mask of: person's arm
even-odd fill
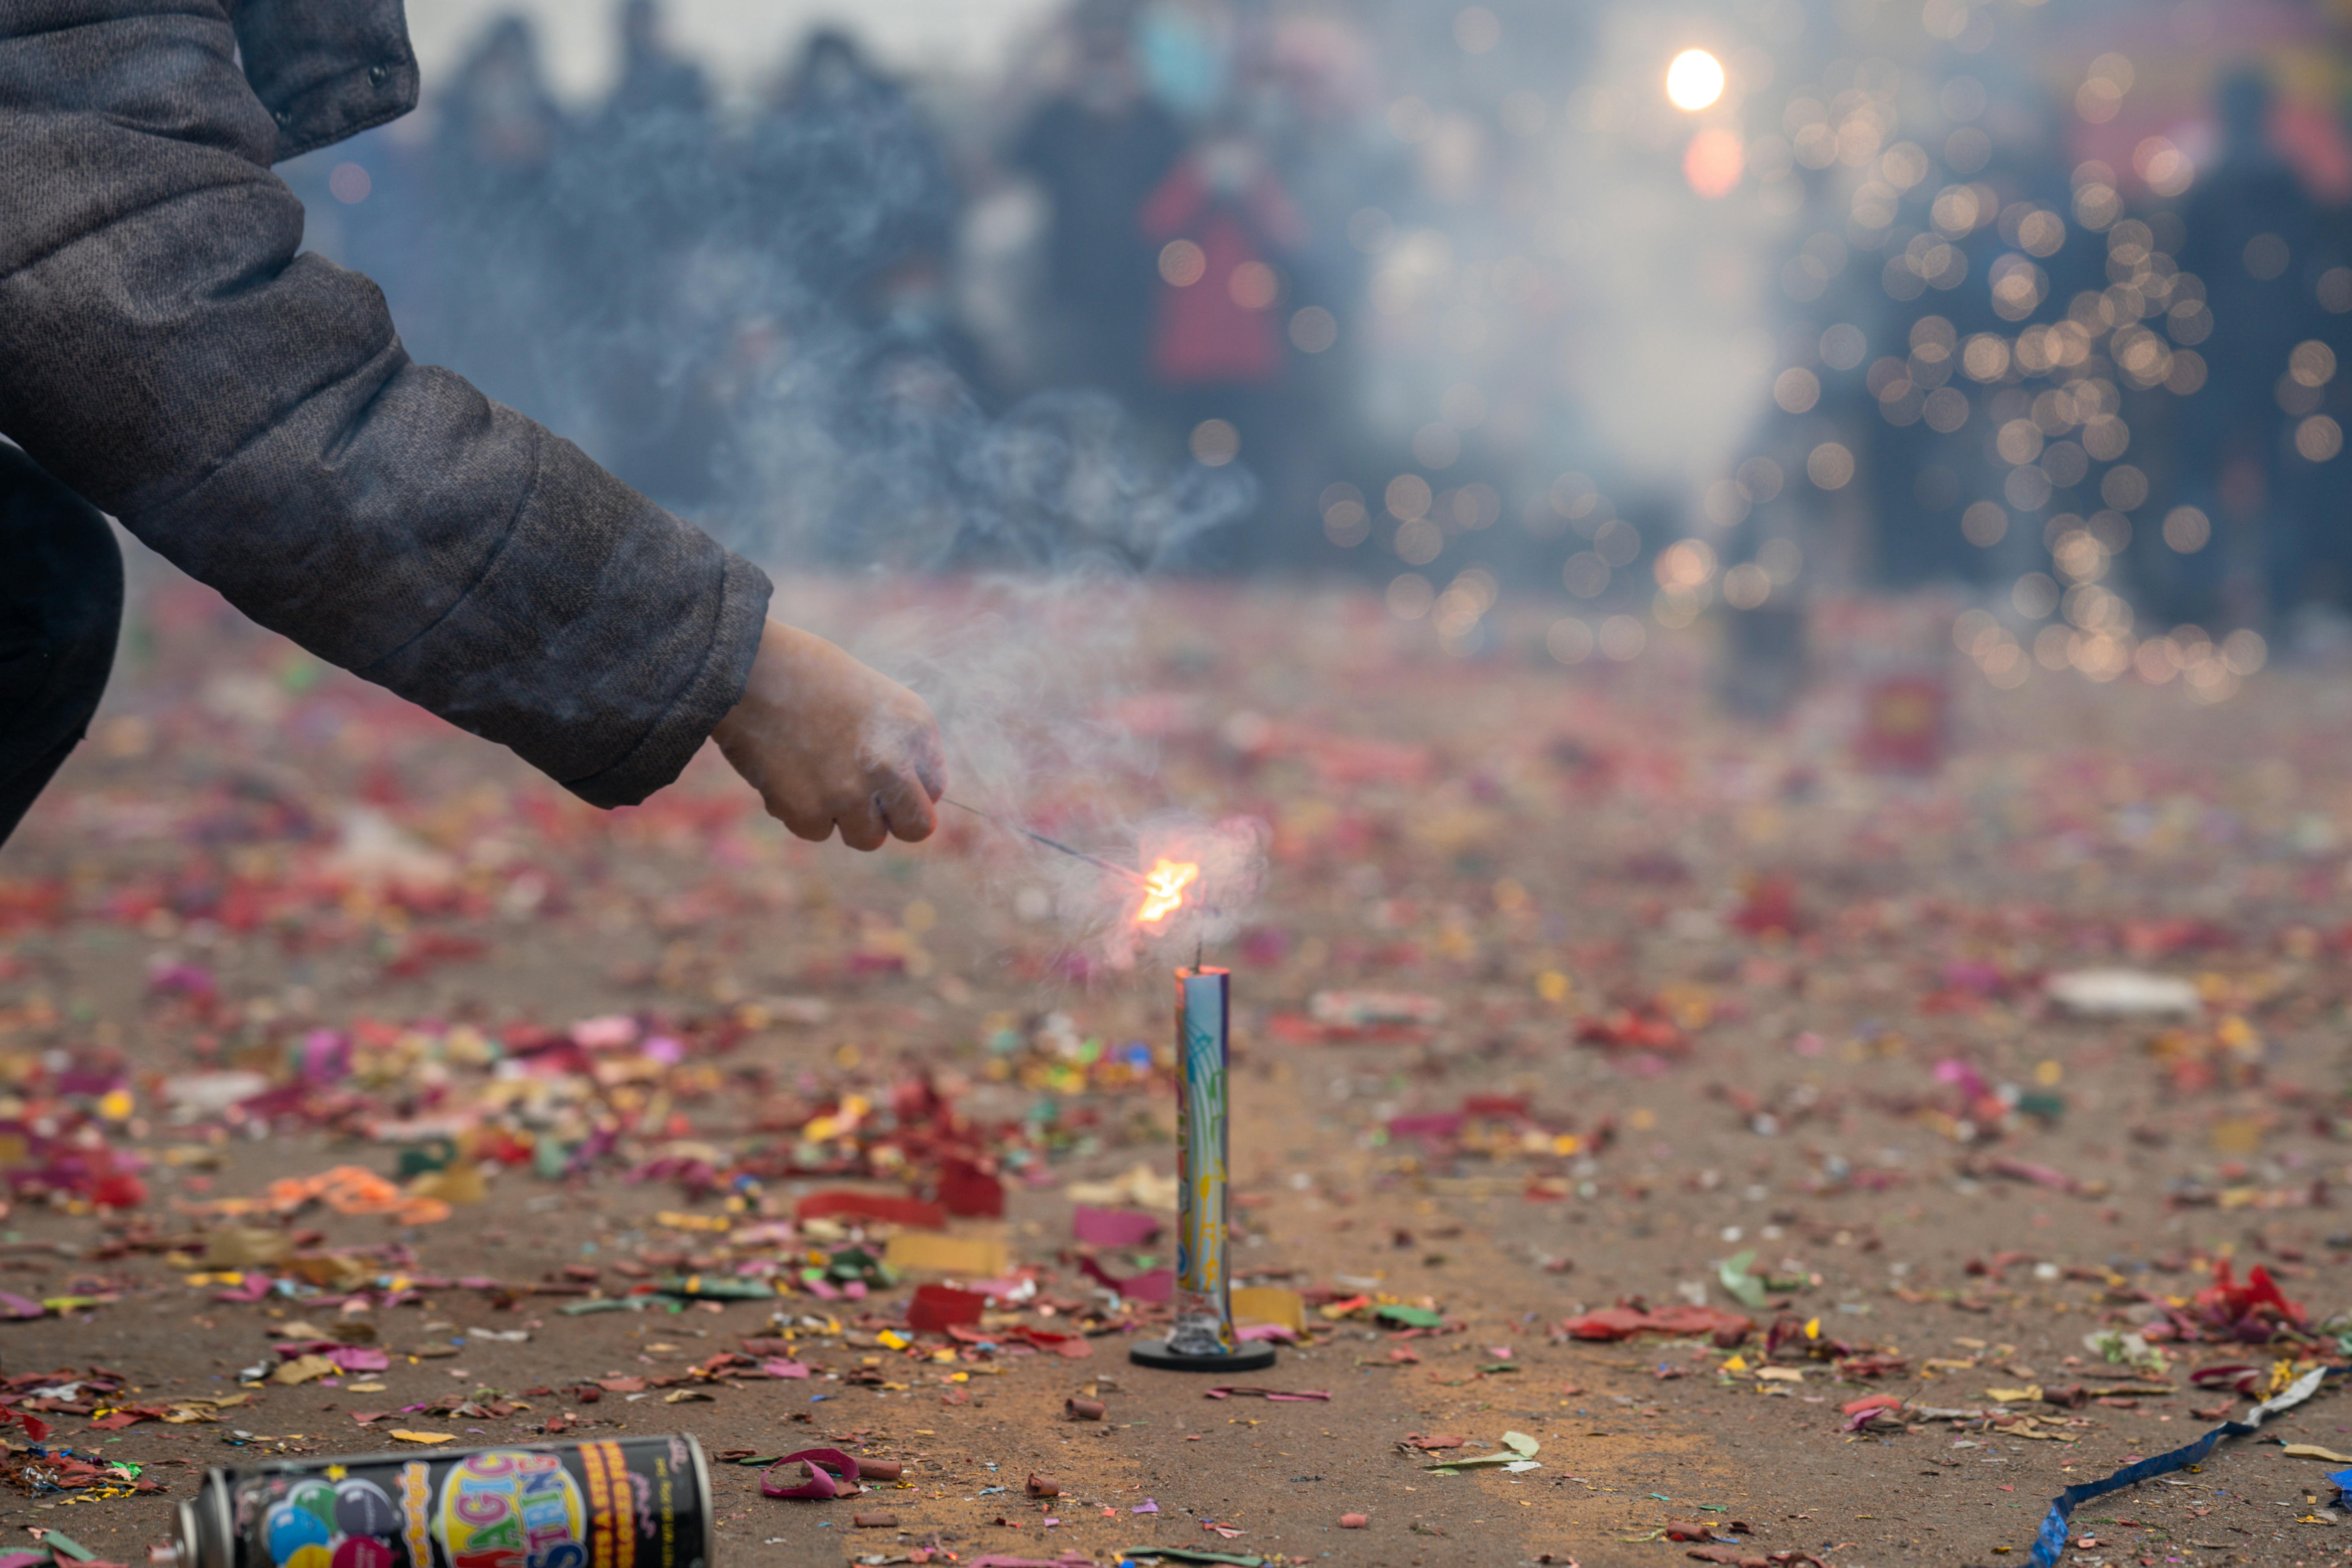
[[[669,782],[747,692],[767,628],[765,575],[603,471],[579,449],[445,372],[410,362],[372,282],[299,250],[303,210],[268,167],[279,132],[240,73],[230,22],[217,0],[0,0],[0,429],[60,479],[267,627],[517,753],[591,803],[631,805]],[[802,669],[789,700],[752,692],[768,721],[729,754],[768,779],[809,768],[782,755],[794,702],[824,711],[872,674],[844,657]],[[900,794],[912,764],[876,765],[872,795]]]

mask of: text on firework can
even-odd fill
[[[1166,1342],[1169,1351],[1188,1356],[1232,1353],[1237,1345],[1231,1316],[1227,1215],[1229,970],[1204,967],[1177,970],[1177,1030],[1179,1046],[1178,1246],[1173,1327]]]
[[[714,1546],[708,1461],[692,1436],[668,1436],[278,1463],[211,1470],[195,1499],[179,1508],[177,1568],[709,1568]]]

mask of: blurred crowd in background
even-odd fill
[[[1351,571],[1472,655],[1507,596],[1560,601],[1551,652],[1570,663],[1714,613],[1766,669],[1811,597],[1947,584],[1969,601],[1966,647],[1997,686],[2023,681],[2031,662],[2106,679],[2243,670],[2242,628],[2315,652],[2352,637],[2343,361],[2352,348],[2352,7],[2338,0],[1730,0],[1683,8],[1643,0],[1077,0],[1007,67],[903,80],[842,29],[815,32],[753,100],[727,98],[667,43],[657,0],[623,0],[620,72],[598,102],[559,103],[526,21],[488,19],[463,68],[429,83],[423,114],[289,170],[312,208],[311,244],[382,282],[410,349],[551,424],[656,499],[767,554],[943,564],[986,557],[1018,528],[977,526],[963,498],[1052,489],[1097,522],[1129,498],[1172,526],[1128,551],[1201,571]],[[1255,479],[1186,510],[1209,476]],[[1118,460],[1082,464],[1076,429]]]

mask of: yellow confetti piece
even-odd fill
[[[1234,1319],[1283,1325],[1296,1331],[1303,1331],[1305,1325],[1305,1303],[1297,1292],[1276,1287],[1244,1287],[1232,1291],[1230,1306]]]
[[[283,1384],[295,1385],[336,1374],[341,1369],[324,1355],[306,1354],[282,1363],[271,1373],[271,1381]]]
[[[1000,1236],[952,1236],[901,1230],[891,1237],[885,1251],[885,1262],[895,1270],[939,1273],[955,1277],[977,1279],[999,1278],[1010,1269],[1010,1256],[1007,1242]]]
[[[454,1441],[454,1435],[434,1433],[406,1429],[394,1429],[389,1433],[390,1437],[400,1441],[421,1444],[436,1444]]]

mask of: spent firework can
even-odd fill
[[[1227,1194],[1229,971],[1204,967],[1177,971],[1177,1005],[1179,1126],[1177,1154],[1179,1186],[1174,1323],[1166,1342],[1168,1351],[1190,1356],[1229,1354],[1237,1348],[1230,1308]]]
[[[652,1436],[271,1463],[210,1470],[196,1497],[179,1507],[176,1568],[710,1568],[715,1545],[707,1458],[691,1436]]]

